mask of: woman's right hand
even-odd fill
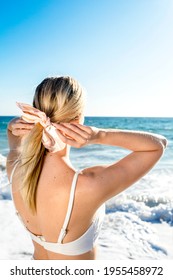
[[[62,141],[67,144],[76,148],[80,148],[89,144],[94,144],[99,134],[99,129],[95,127],[92,127],[79,124],[75,123],[65,123],[57,124],[53,123],[54,127],[57,128],[57,132]]]
[[[34,126],[34,124],[29,123],[25,122],[22,118],[15,118],[11,120],[8,125],[8,130],[15,136],[22,137],[29,133]]]

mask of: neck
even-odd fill
[[[70,146],[66,145],[64,149],[60,151],[54,153],[48,152],[46,154],[47,157],[53,157],[57,159],[58,161],[58,158],[61,162],[61,160],[69,162],[67,161],[71,160],[69,158],[70,150]]]

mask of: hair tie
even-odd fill
[[[16,102],[17,106],[23,111],[22,118],[24,120],[29,123],[39,123],[43,126],[42,141],[42,142],[46,149],[47,149],[51,152],[54,153],[63,149],[64,149],[66,144],[60,139],[57,129],[55,128],[51,122],[49,117],[47,117],[45,113],[36,108],[35,108],[28,104]]]

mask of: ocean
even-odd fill
[[[106,204],[106,213],[99,240],[98,253],[98,259],[122,260],[129,259],[143,259],[147,260],[152,259],[173,259],[173,253],[173,185],[173,118],[149,118],[127,117],[85,117],[85,125],[107,128],[114,128],[140,130],[148,131],[164,135],[168,140],[169,144],[163,156],[151,171],[136,183],[125,191],[110,200]],[[7,124],[12,117],[7,117],[0,116],[0,237],[0,249],[1,247],[0,259],[29,259],[33,250],[30,238],[18,220],[15,216],[10,194],[9,189],[8,181],[5,169],[5,165],[8,149],[6,132]],[[125,150],[117,147],[96,145],[90,145],[80,149],[71,148],[70,158],[75,168],[80,169],[90,166],[110,163],[116,161],[125,156],[128,152]]]

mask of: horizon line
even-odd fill
[[[111,116],[107,115],[87,115],[83,117],[87,118],[91,118],[89,117],[98,118],[96,117],[101,118],[173,118],[173,115],[172,117],[168,116],[119,116],[109,115]],[[19,117],[19,115],[0,115],[0,117]]]

